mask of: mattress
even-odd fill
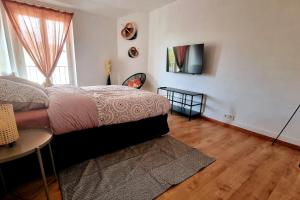
[[[49,128],[50,126],[49,119],[47,111],[47,109],[40,109],[38,110],[34,110],[22,112],[15,112],[15,115],[17,126],[19,129],[24,128]]]

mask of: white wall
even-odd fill
[[[91,14],[86,12],[79,11],[75,11],[73,22],[75,52],[78,86],[97,85],[101,85],[106,84],[106,76],[104,68],[104,62],[109,58],[113,60],[113,65],[116,58],[117,51],[116,32],[116,20],[98,15]]]
[[[117,82],[113,84],[121,84],[125,80],[131,75],[140,72],[147,73],[148,57],[148,25],[149,17],[148,13],[134,13],[129,15],[122,17],[118,19],[117,27],[118,55],[118,60],[116,66],[113,65],[113,70],[112,75]],[[127,22],[136,22],[138,29],[138,37],[134,40],[126,40],[121,36],[120,32]],[[130,58],[128,55],[128,49],[133,46],[139,50],[139,56],[135,58]]]
[[[208,95],[205,115],[218,120],[225,121],[224,113],[232,114],[236,117],[232,124],[266,135],[273,136],[278,133],[294,110],[300,102],[300,12],[300,2],[296,0],[228,0],[224,1],[216,0],[177,0],[177,1],[150,13],[149,24],[149,47],[148,78],[151,82],[150,88],[154,90],[159,86],[169,86],[202,92]],[[203,75],[191,75],[166,73],[166,47],[170,46],[193,43],[205,43],[205,49],[206,69]],[[291,143],[300,145],[300,111],[281,139]]]

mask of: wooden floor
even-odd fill
[[[186,200],[191,199],[200,200],[227,200],[225,199],[240,200],[250,199],[257,200],[300,200],[300,169],[298,166],[300,162],[300,151],[281,144],[272,145],[270,140],[230,127],[225,126],[217,123],[202,119],[196,119],[189,122],[186,118],[174,115],[169,117],[169,123],[171,131],[171,135],[187,144],[196,148],[217,159],[214,163],[182,183],[172,188],[160,196],[157,200]],[[16,191],[24,199],[45,199],[42,184],[38,181],[27,184]],[[52,182],[49,187],[52,199],[61,199],[58,183],[50,177]],[[5,199],[17,199],[13,196],[9,196]]]

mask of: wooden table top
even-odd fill
[[[52,138],[52,134],[50,130],[48,129],[24,129],[19,131],[20,136],[19,139],[14,143],[13,147],[9,147],[8,145],[0,146],[0,164],[20,158],[30,154],[36,151],[37,148],[41,148],[48,144],[51,140]]]

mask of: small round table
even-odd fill
[[[14,144],[12,147],[4,146],[0,146],[0,164],[21,158],[30,154],[35,153],[37,154],[39,165],[41,171],[45,192],[48,200],[49,200],[49,193],[43,163],[40,149],[47,145],[49,146],[50,155],[51,159],[52,166],[55,177],[57,178],[57,176],[53,156],[51,147],[50,142],[52,138],[52,132],[48,129],[26,129],[18,131],[20,136],[18,140]],[[0,177],[5,191],[7,191],[3,175],[0,168]]]

